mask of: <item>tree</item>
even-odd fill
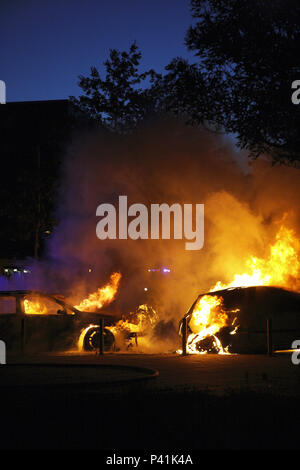
[[[235,134],[240,147],[249,150],[251,156],[256,157],[264,153],[271,155],[273,163],[282,162],[299,166],[300,156],[300,136],[298,132],[300,125],[300,106],[294,105],[291,100],[292,91],[291,86],[293,81],[300,78],[299,56],[300,44],[300,5],[298,0],[262,0],[258,1],[240,0],[191,0],[192,16],[197,22],[189,28],[186,37],[186,46],[195,53],[199,60],[194,71],[195,83],[203,82],[207,91],[207,110],[212,109],[216,115],[207,116],[227,132]],[[191,120],[196,123],[203,122],[203,110],[196,104],[187,108]]]
[[[297,131],[300,126],[300,106],[292,103],[292,83],[300,77],[300,68],[297,64],[300,41],[300,5],[298,0],[191,0],[191,11],[195,22],[186,33],[186,46],[196,54],[197,61],[191,64],[179,57],[175,58],[165,67],[166,73],[162,76],[152,69],[143,73],[139,71],[141,53],[135,43],[131,45],[129,52],[122,52],[112,49],[108,60],[104,64],[107,74],[103,79],[96,68],[92,66],[90,77],[79,76],[79,85],[84,93],[77,99],[72,97],[73,103],[103,126],[111,130],[123,133],[129,132],[150,116],[176,115],[193,125],[209,125],[210,129],[235,135],[239,146],[255,158],[262,154],[271,155],[272,163],[300,164],[300,136]]]
[[[122,133],[125,133],[133,129],[148,116],[158,113],[161,93],[161,89],[160,85],[161,75],[156,73],[153,69],[140,73],[139,68],[141,58],[141,54],[136,43],[133,43],[128,52],[124,51],[120,52],[115,49],[110,49],[109,59],[104,62],[106,73],[105,78],[101,78],[100,74],[96,67],[91,67],[91,72],[89,77],[79,76],[79,85],[85,93],[78,98],[71,97],[72,102],[82,111],[88,115],[99,124],[110,130]]]

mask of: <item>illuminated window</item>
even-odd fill
[[[58,311],[63,309],[58,303],[53,300],[46,297],[35,295],[27,295],[24,299],[24,309],[25,313],[31,315],[36,314],[41,315],[45,314],[50,315],[54,315],[58,314]]]

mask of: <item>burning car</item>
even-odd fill
[[[81,311],[66,302],[63,296],[56,294],[50,294],[33,290],[26,290],[22,291],[0,291],[0,338],[5,341],[8,351],[21,348],[25,343],[27,350],[50,350],[79,348],[85,350],[95,350],[99,342],[99,323],[101,318],[104,324],[103,335],[104,349],[109,350],[113,348],[114,342],[114,334],[107,328],[119,320],[114,316],[105,312],[98,313]]]
[[[269,286],[252,286],[250,287],[232,287],[199,295],[180,323],[180,331],[183,335],[183,328],[186,324],[186,353],[196,354],[215,353],[221,354],[238,353],[266,353],[266,340],[267,320],[272,320],[272,340],[276,350],[289,349],[300,331],[300,293],[291,291],[281,288]]]
[[[138,345],[138,337],[143,347],[147,346],[153,338],[158,339],[164,335],[164,322],[160,321],[157,312],[150,306],[146,304],[141,304],[128,313],[120,314],[120,309],[114,303],[122,274],[115,272],[110,277],[109,281],[75,305],[70,301],[66,301],[64,296],[32,290],[0,291],[0,338],[6,342],[8,350],[19,349],[26,345],[26,350],[31,351],[74,350],[93,351],[103,346],[103,350],[127,350]],[[167,324],[169,330],[171,325]]]

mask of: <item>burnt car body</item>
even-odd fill
[[[79,348],[79,339],[82,335],[82,350],[95,350],[99,343],[99,323],[102,318],[104,325],[103,336],[104,350],[113,349],[114,337],[107,327],[114,324],[118,320],[115,316],[105,312],[95,313],[80,311],[66,302],[63,296],[55,294],[50,294],[34,290],[26,290],[22,291],[0,291],[0,339],[5,341],[8,352],[22,349],[26,346],[26,351],[53,351]],[[25,301],[38,302],[40,313],[30,313],[25,305]],[[42,309],[46,309],[46,314]]]
[[[300,338],[300,293],[276,287],[268,286],[258,286],[254,287],[242,287],[232,288],[200,294],[187,313],[184,317],[187,321],[187,333],[191,333],[188,324],[198,300],[205,295],[222,297],[223,301],[223,306],[228,314],[228,318],[233,321],[233,318],[236,317],[235,327],[231,326],[226,326],[220,329],[216,336],[221,341],[223,348],[228,348],[228,351],[234,353],[265,353],[267,348],[267,320],[271,320],[272,330],[272,344],[274,350],[283,350],[290,349],[292,342],[296,339]],[[208,349],[212,352],[216,352],[210,345],[210,337],[204,339],[202,344],[198,344],[200,349]],[[236,329],[235,334],[231,333]],[[182,324],[181,320],[180,329]]]

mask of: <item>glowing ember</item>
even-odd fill
[[[104,306],[113,301],[118,290],[121,278],[121,274],[118,272],[111,274],[110,281],[104,287],[98,288],[96,292],[90,294],[87,298],[80,302],[80,304],[73,306],[79,310],[89,312],[100,310]]]

